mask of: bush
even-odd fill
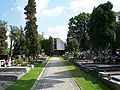
[[[67,54],[65,55],[63,55],[64,60],[68,60],[69,59],[69,55]]]
[[[22,63],[21,66],[27,66],[27,63]]]
[[[23,59],[21,58],[17,58],[19,59],[14,59],[14,63],[15,65],[22,64],[23,63]]]
[[[23,59],[22,58],[18,58],[18,60],[17,58],[18,64],[22,64],[23,63]]]

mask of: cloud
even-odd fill
[[[46,8],[50,0],[35,0],[36,2],[36,10],[37,12],[36,17],[39,18],[42,11],[43,10]],[[14,4],[16,7],[15,8],[11,8],[11,10],[23,10],[23,11],[20,12],[24,14],[24,9],[24,8],[27,4],[27,1],[29,0],[15,0]]]
[[[93,11],[93,7],[97,7],[98,5],[102,3],[106,3],[108,0],[91,0],[90,1],[86,0],[72,0],[69,5],[69,9],[75,12],[86,12],[91,13]],[[120,6],[118,2],[120,1],[118,0],[109,0],[110,1],[113,5],[113,10],[118,11],[120,11]]]
[[[46,32],[45,37],[49,38],[47,37],[52,36],[54,38],[59,38],[64,41],[65,41],[65,40],[67,37],[68,27],[64,26],[57,26],[53,28],[48,28],[47,30],[47,34]]]
[[[20,8],[20,6],[16,6],[15,8],[11,8],[9,12],[16,10],[20,10],[23,11],[24,9],[25,8]]]
[[[36,13],[37,18],[39,18],[42,11],[46,8],[47,8],[48,4],[50,0],[36,0],[36,5],[37,15]]]
[[[75,12],[87,12],[91,13],[93,9],[93,7],[97,5],[97,0],[89,0],[91,1],[85,0],[72,0],[69,5],[69,9]]]
[[[63,12],[66,8],[67,7],[58,6],[60,7],[57,7],[50,9],[43,10],[42,14],[48,16],[57,16]]]
[[[15,9],[13,8],[9,9],[12,11]]]
[[[107,3],[105,2],[110,1],[113,5],[113,10],[118,12],[119,10],[120,12],[120,6],[118,2],[120,1],[118,0],[97,0],[97,5],[101,4],[102,3]]]
[[[12,7],[9,11],[4,14],[4,16],[8,16],[8,14],[15,14],[13,15],[19,14],[19,18],[24,24],[25,22],[25,17],[26,17],[24,13],[24,11],[25,13],[24,8],[27,4],[27,1],[29,0],[13,0],[15,1],[13,5],[15,6],[13,7]],[[38,25],[40,15],[41,15],[42,10],[44,10],[47,6],[49,2],[49,0],[35,0],[36,2],[36,13],[37,11],[36,16],[37,20],[38,19],[37,23]],[[16,12],[17,12],[17,13],[16,14]]]
[[[113,5],[113,10],[118,12],[119,10],[120,12],[120,9],[119,0],[110,0]]]

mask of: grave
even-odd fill
[[[120,65],[96,65],[96,70],[99,72],[108,72],[113,71],[111,72],[116,71],[120,71]]]
[[[112,71],[114,72],[110,71],[112,72],[99,72],[99,76],[103,77],[107,77],[108,75],[109,74],[113,76],[114,75],[120,75],[120,71]]]
[[[1,67],[0,70],[0,90],[5,90],[5,88],[6,88],[15,83],[15,81],[19,79],[29,71],[31,69],[28,67]],[[4,89],[2,89],[2,88],[3,88]]]
[[[8,79],[12,81],[14,77],[15,79],[14,80],[17,80],[18,79],[25,74],[31,69],[27,67],[1,67],[0,70],[0,81],[2,81],[4,76],[4,82],[5,81],[9,80]]]
[[[87,71],[93,71],[98,73],[96,70],[96,66],[99,65],[105,65],[102,63],[90,63],[92,62],[88,63],[90,62],[83,63],[77,62],[77,63],[79,66]]]
[[[120,65],[111,65],[100,63],[96,63],[82,62],[72,62],[74,63],[78,66],[83,70],[95,75],[98,75],[101,80],[108,85],[109,85],[115,90],[120,90]],[[110,75],[111,79],[108,78],[108,75]]]
[[[112,76],[112,79],[119,82],[120,85],[120,75],[115,75],[117,76]]]

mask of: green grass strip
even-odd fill
[[[30,89],[34,84],[41,72],[44,67],[45,67],[46,63],[45,61],[44,63],[42,63],[36,67],[32,69],[20,79],[18,80],[17,80],[15,84],[7,88],[6,90],[30,90]]]
[[[71,72],[71,74],[75,79],[77,83],[82,90],[112,90],[101,81],[100,80],[97,76],[94,75],[92,76],[89,74],[83,71],[78,67],[74,65],[70,62],[68,61],[64,61],[64,63],[69,71]]]

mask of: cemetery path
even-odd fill
[[[35,90],[80,90],[79,88],[70,74],[70,73],[64,65],[63,62],[63,60],[59,60],[61,59],[57,57],[53,57],[52,59],[45,69],[45,70],[42,76],[38,82],[36,87]]]

